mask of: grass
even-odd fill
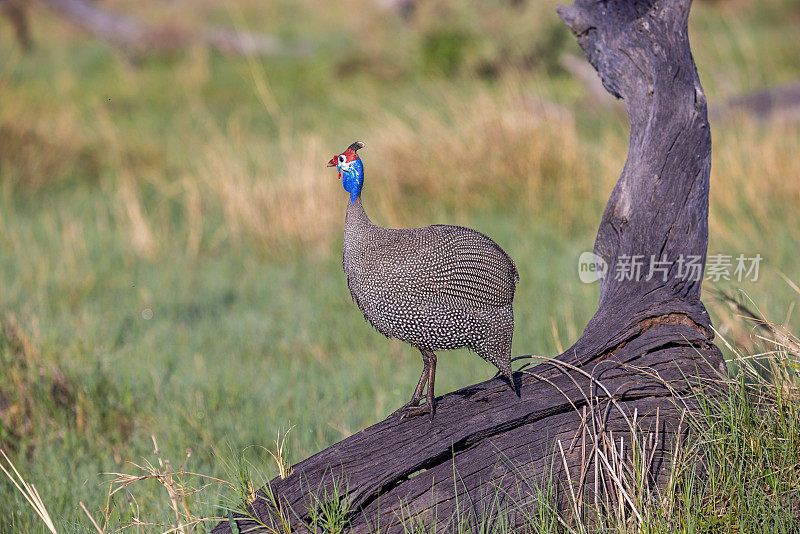
[[[185,529],[194,518],[219,517],[280,470],[265,445],[282,428],[293,428],[273,452],[286,467],[380,419],[407,401],[419,372],[419,358],[410,347],[383,338],[368,327],[349,297],[340,264],[344,193],[324,162],[357,138],[366,142],[364,203],[375,222],[392,226],[456,223],[473,226],[495,238],[515,259],[522,277],[516,301],[515,353],[556,354],[576,339],[596,307],[597,289],[577,281],[575,262],[581,251],[590,250],[603,205],[626,156],[628,126],[614,110],[592,110],[584,101],[581,86],[557,66],[561,52],[579,52],[547,3],[529,2],[522,8],[445,2],[428,5],[411,24],[385,15],[370,2],[353,0],[319,8],[311,1],[263,3],[243,0],[230,7],[214,4],[114,2],[114,7],[154,21],[181,15],[188,23],[232,25],[312,41],[317,51],[309,60],[226,58],[203,48],[129,58],[88,37],[41,8],[33,10],[34,52],[24,57],[10,39],[0,40],[0,433],[0,444],[25,478],[36,485],[58,532],[95,532],[80,502],[107,532],[140,522],[177,526],[176,503]],[[780,274],[796,282],[797,243],[800,239],[800,129],[794,124],[735,117],[715,122],[709,252],[764,256],[758,281],[707,283],[705,298],[719,331],[742,354],[757,354],[759,340],[714,291],[744,289],[767,317],[783,317],[796,333],[795,295]],[[689,25],[695,57],[712,105],[738,93],[796,78],[800,72],[795,35],[800,11],[794,1],[775,0],[761,4],[697,2]],[[494,368],[462,350],[441,357],[438,394],[490,377]],[[13,486],[0,483],[0,531],[43,532],[43,525]],[[770,447],[786,446],[784,428],[744,418],[742,400],[726,425],[758,429]],[[772,500],[766,492],[745,509],[729,486],[724,495],[751,519]],[[795,476],[788,454],[772,458],[776,472]],[[107,498],[117,476],[144,477]],[[180,459],[169,466],[177,502],[164,485],[167,458]],[[752,449],[736,461],[764,466]],[[192,493],[212,479],[231,481]]]

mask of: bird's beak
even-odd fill
[[[328,162],[327,166],[329,167],[333,167],[337,166],[337,157],[334,157]]]

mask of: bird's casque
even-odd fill
[[[364,144],[360,142],[354,142],[344,152],[328,161],[328,166],[336,166],[339,172],[339,177],[342,181],[343,186],[351,195],[351,202],[354,202],[360,194],[364,179],[363,170],[363,164],[357,154],[357,150],[364,147]]]

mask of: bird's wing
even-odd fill
[[[468,228],[445,225],[436,225],[423,228],[401,231],[406,253],[401,257],[394,256],[391,266],[384,264],[388,269],[387,275],[401,279],[396,287],[408,288],[405,298],[421,302],[437,303],[462,309],[467,309],[504,306],[512,302],[519,277],[514,261],[492,240],[483,234]]]

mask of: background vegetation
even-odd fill
[[[100,3],[143,20],[178,20],[187,25],[221,24],[312,43],[310,57],[247,58],[224,55],[201,46],[164,53],[125,54],[91,38],[43,7],[32,11],[35,49],[23,55],[7,27],[0,27],[0,444],[41,495],[61,533],[94,531],[78,504],[81,500],[109,531],[135,522],[176,523],[166,490],[155,479],[135,483],[108,497],[113,472],[142,473],[127,461],[158,466],[153,435],[162,458],[185,464],[188,471],[256,485],[278,472],[268,449],[288,431],[284,452],[292,464],[388,415],[408,399],[422,366],[418,352],[372,331],[350,299],[341,268],[341,237],[346,195],[325,162],[356,139],[366,142],[364,203],[373,220],[388,227],[452,223],[474,226],[495,239],[515,258],[522,279],[517,293],[514,353],[556,355],[576,339],[596,307],[597,289],[577,279],[577,255],[591,248],[602,209],[627,153],[627,122],[619,107],[589,98],[583,85],[562,67],[562,54],[581,54],[550,2],[455,1],[424,2],[409,21],[367,0],[319,3],[312,0],[139,2],[119,0]],[[763,256],[758,280],[707,282],[704,297],[719,331],[741,351],[758,351],[753,332],[714,292],[744,290],[763,314],[798,331],[794,307],[800,297],[782,275],[797,284],[800,234],[800,123],[784,115],[765,120],[734,113],[712,116],[713,151],[710,254]],[[800,78],[800,3],[792,0],[747,1],[697,2],[689,24],[695,59],[713,111],[730,97]],[[460,351],[442,355],[437,382],[438,394],[491,377],[495,369],[473,355]],[[0,482],[0,531],[40,532],[42,525],[12,485]],[[190,499],[195,517],[219,515],[242,488],[219,484]]]

